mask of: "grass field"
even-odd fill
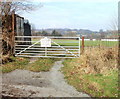
[[[85,41],[85,46],[87,47],[88,46],[93,47],[98,46],[111,47],[119,45],[118,44],[118,42],[116,41]]]
[[[94,41],[84,41],[85,48],[86,47],[91,47],[100,46],[109,47],[118,46],[118,41],[103,41],[98,40]],[[79,44],[78,45],[79,41],[78,40],[74,40],[70,39],[71,40],[61,39],[54,39],[53,41],[63,46],[78,46]],[[37,39],[33,39],[32,41],[39,41]],[[82,41],[80,41],[80,47],[82,45]],[[56,45],[54,44],[52,43],[52,45]]]

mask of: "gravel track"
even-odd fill
[[[91,98],[86,94],[81,92],[76,91],[76,89],[65,82],[64,75],[60,72],[60,68],[64,66],[63,65],[62,62],[65,60],[60,60],[55,62],[52,68],[49,72],[37,72],[39,73],[29,71],[27,70],[16,70],[12,72],[8,73],[2,75],[2,95],[7,96],[25,97],[87,97]]]

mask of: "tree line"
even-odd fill
[[[55,30],[52,31],[52,33],[48,33],[47,31],[43,30],[44,31],[34,32],[31,34],[34,36],[61,36],[63,35],[59,32]]]

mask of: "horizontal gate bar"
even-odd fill
[[[54,49],[46,49],[49,50],[48,52],[56,52],[60,51],[58,52],[65,51],[61,49],[61,50],[56,49],[58,50]],[[30,50],[26,50],[26,52],[42,52],[40,51],[36,51]],[[79,51],[79,49],[69,49],[67,50],[74,51]],[[14,50],[17,51],[23,51],[21,50]],[[52,50],[57,50],[55,51],[51,51]]]
[[[73,44],[77,44],[79,42],[56,42],[58,43],[67,44],[65,43]],[[25,43],[30,42],[37,42],[35,41],[15,41],[15,43],[20,43],[27,42]]]
[[[50,56],[28,56],[22,55],[18,55],[18,57],[36,57],[40,58],[38,57],[50,58],[80,58],[78,57],[62,57]],[[17,56],[16,54],[15,56]]]
[[[48,53],[62,53],[66,54],[66,52],[46,52]],[[20,53],[23,54],[38,54],[41,52],[38,53]],[[77,54],[79,53],[77,52],[72,52]],[[44,53],[46,51],[42,52],[40,53]]]
[[[78,46],[61,46],[64,47],[68,47],[79,48]],[[22,46],[26,46],[27,47],[31,45],[15,45],[16,47],[19,46],[17,47]],[[50,48],[55,47],[60,48],[57,46],[50,46],[52,47],[47,47]],[[43,48],[45,47],[35,46],[33,47],[38,47]]]
[[[27,52],[31,52],[29,53],[33,52],[31,53],[38,52],[36,53],[43,52],[45,51],[43,50],[35,50],[37,51],[29,50],[24,51]],[[47,50],[47,52],[57,52],[55,53],[60,52],[67,52],[63,50]],[[73,50],[69,49],[71,50],[67,49],[70,51],[75,52],[79,52],[79,50]],[[19,52],[23,50],[15,50],[15,52]]]
[[[33,51],[33,49],[37,50],[35,49],[41,50],[45,50],[45,48],[31,48],[31,49],[26,50],[29,51],[29,50]],[[53,50],[60,50],[65,51],[62,49],[46,49],[50,51]],[[19,51],[25,48],[16,48],[17,51]],[[70,50],[80,50],[78,49],[67,49]]]
[[[30,48],[27,50],[34,49],[42,49],[40,48]],[[21,49],[21,50],[26,48],[15,48],[16,49],[20,50]],[[57,50],[55,49],[47,49],[50,50]],[[74,50],[76,49],[71,49]],[[68,48],[67,50],[69,50]],[[62,50],[62,49],[61,48],[61,50]]]
[[[44,54],[38,54],[38,53],[37,54],[36,53],[21,53],[20,55],[29,55],[30,54],[30,55],[45,55],[45,53]],[[74,56],[72,54],[49,54],[47,53],[47,55],[70,55],[70,56]],[[18,56],[20,56],[18,55]],[[77,54],[77,53],[76,53]]]
[[[30,46],[30,44],[26,45],[28,44],[24,45],[26,44],[21,44],[19,45],[15,44],[15,46]],[[70,45],[66,46],[62,45],[60,46],[67,47],[79,47],[75,45],[76,46],[68,46]],[[54,45],[53,45],[50,47],[59,47]],[[40,47],[40,44],[39,44],[34,45]]]
[[[15,36],[17,38],[45,38],[43,37],[45,36]],[[67,39],[71,38],[75,39],[80,37],[54,37],[50,36],[52,37],[48,36],[46,36],[45,37],[52,38],[63,38]]]

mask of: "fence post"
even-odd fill
[[[84,36],[82,36],[82,53],[84,53]]]
[[[15,55],[15,12],[12,12],[12,45],[13,43],[12,47],[13,45],[12,51],[12,55]]]

